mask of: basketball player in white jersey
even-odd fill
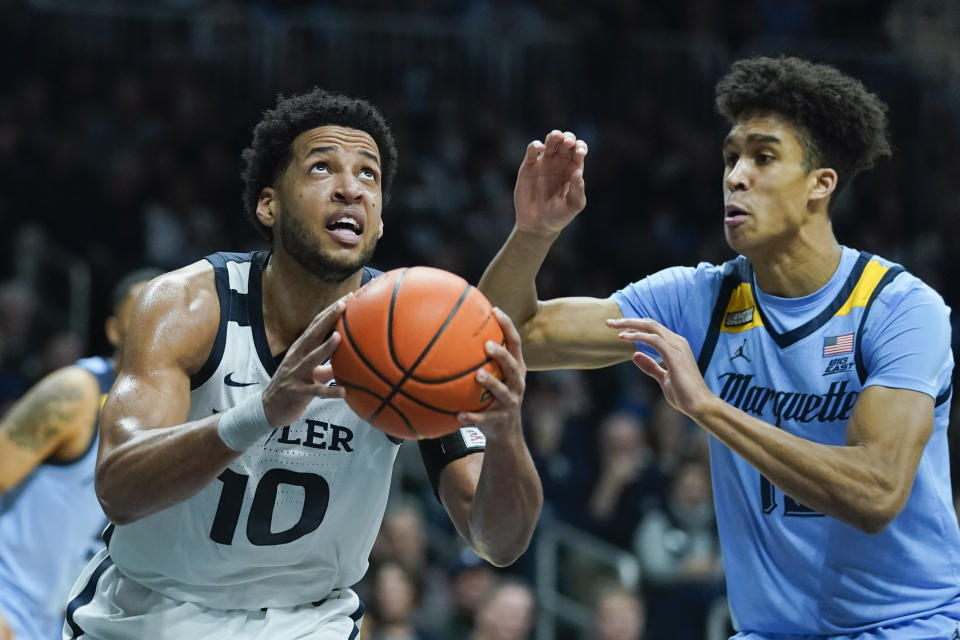
[[[58,636],[62,627],[67,593],[83,566],[103,544],[100,536],[107,522],[94,493],[93,483],[98,437],[97,418],[102,400],[113,381],[129,317],[136,297],[149,280],[161,272],[145,268],[128,274],[114,286],[111,314],[105,322],[105,333],[114,350],[113,358],[89,357],[50,373],[33,386],[0,420],[0,640],[49,640]]]
[[[244,151],[247,211],[272,244],[269,252],[215,255],[153,281],[134,312],[123,366],[104,407],[96,488],[109,520],[107,548],[87,566],[72,591],[63,637],[99,639],[217,638],[352,639],[358,634],[364,607],[350,587],[361,578],[385,508],[391,469],[399,443],[360,419],[345,405],[328,361],[342,338],[333,328],[350,294],[376,273],[365,266],[384,230],[381,214],[397,164],[393,137],[377,108],[363,101],[318,90],[279,100],[255,128],[251,147]],[[496,399],[486,411],[457,416],[468,426],[443,439],[421,443],[424,460],[437,492],[456,528],[477,552],[496,565],[510,564],[527,548],[542,502],[542,489],[521,433],[520,410],[525,374],[517,332],[505,315],[495,312],[506,336],[505,346],[487,343],[487,353],[504,370],[503,382],[478,373],[478,380]]]

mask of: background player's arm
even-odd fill
[[[685,339],[651,320],[631,319],[612,322],[612,326],[623,329],[622,339],[631,342],[641,342],[655,348],[663,360],[663,366],[641,352],[634,353],[633,359],[637,366],[657,381],[671,405],[686,414],[757,469],[783,492],[806,506],[845,522],[867,533],[878,533],[898,515],[909,495],[923,450],[932,433],[934,414],[933,397],[920,392],[873,385],[863,390],[855,403],[846,431],[846,443],[842,446],[825,445],[798,437],[750,415],[723,401],[707,387]]]
[[[10,490],[46,459],[53,457],[70,458],[83,453],[91,439],[99,405],[99,386],[95,377],[80,367],[68,366],[48,374],[15,403],[0,421],[0,493]]]
[[[498,310],[496,314],[504,330],[506,347],[490,343],[486,346],[487,352],[500,366],[504,374],[503,382],[480,370],[478,380],[494,397],[494,402],[484,412],[461,414],[459,420],[477,424],[487,437],[486,452],[467,455],[448,464],[439,475],[438,494],[456,528],[478,554],[499,567],[511,564],[527,549],[543,503],[542,486],[524,439],[521,421],[521,406],[525,385],[525,369],[520,352],[519,334],[504,313]]]

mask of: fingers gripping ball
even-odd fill
[[[452,273],[429,267],[414,267],[390,271],[370,281],[351,298],[336,327],[343,338],[331,360],[337,384],[345,388],[347,403],[358,415],[389,435],[401,438],[432,438],[448,434],[460,426],[455,415],[461,411],[480,411],[494,399],[476,380],[476,370],[483,368],[496,377],[503,378],[499,366],[487,356],[484,347],[486,341],[504,342],[502,330],[492,313],[491,305],[480,291]]]

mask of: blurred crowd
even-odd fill
[[[889,104],[895,157],[854,183],[833,212],[840,241],[896,260],[937,288],[952,307],[960,309],[960,280],[950,276],[960,237],[960,96],[904,48],[905,2],[856,0],[545,1],[356,0],[345,11],[334,2],[172,0],[154,3],[154,13],[124,10],[125,2],[0,1],[0,54],[5,70],[0,101],[0,354],[0,410],[46,372],[87,354],[108,352],[98,331],[111,287],[121,275],[140,265],[174,269],[216,250],[250,250],[263,246],[240,209],[239,155],[261,110],[271,105],[275,94],[319,86],[368,98],[384,110],[399,140],[400,166],[374,267],[432,264],[476,281],[513,224],[512,185],[527,142],[555,128],[574,131],[588,142],[586,209],[552,252],[539,280],[541,298],[582,294],[602,296],[662,267],[732,258],[722,239],[720,191],[722,125],[712,106],[712,85],[733,58],[754,53],[797,53],[835,64],[859,77]],[[527,436],[546,491],[541,531],[559,521],[639,560],[640,580],[630,585],[572,550],[564,552],[557,589],[589,610],[589,623],[558,630],[558,637],[615,640],[704,638],[711,613],[723,607],[723,575],[714,526],[705,433],[669,406],[631,364],[602,371],[531,373],[525,405]],[[498,571],[458,547],[412,447],[403,447],[391,502],[367,577],[358,589],[369,607],[363,633],[369,640],[519,640],[532,637],[537,611],[536,544],[514,568]],[[86,323],[77,324],[77,284],[87,280]]]

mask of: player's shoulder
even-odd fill
[[[214,267],[208,260],[200,260],[184,267],[161,275],[150,281],[138,298],[137,305],[131,317],[129,334],[133,338],[126,341],[124,364],[128,359],[128,352],[155,353],[159,350],[174,359],[185,362],[186,369],[192,369],[200,353],[207,354],[219,329],[220,307]]]
[[[694,266],[673,266],[658,271],[645,278],[650,285],[664,284],[671,285],[675,288],[684,288],[703,286],[718,285],[730,272],[743,270],[731,266],[732,262],[719,265],[707,262],[701,262]]]
[[[73,402],[81,403],[99,401],[99,382],[94,373],[88,369],[76,363],[56,369],[39,380],[33,388],[35,396],[42,401],[47,398],[58,398],[62,403]]]
[[[930,285],[902,265],[877,255],[872,255],[870,259],[885,268],[890,279],[877,295],[878,301],[888,307],[898,305],[905,302],[916,304],[925,304],[939,306],[948,309],[947,305],[940,294]]]
[[[210,261],[204,259],[173,271],[162,274],[149,282],[139,299],[140,305],[147,308],[161,310],[182,307],[188,309],[192,313],[202,313],[210,309],[219,309],[214,268]]]

